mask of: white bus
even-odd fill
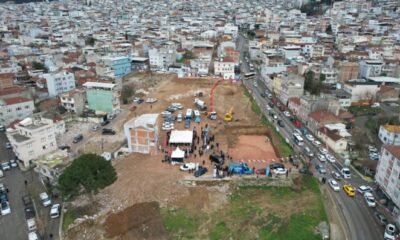
[[[302,146],[304,145],[304,141],[302,137],[298,134],[297,133],[293,133],[293,137],[294,141],[297,145]]]

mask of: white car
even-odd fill
[[[27,220],[28,231],[32,231],[36,230],[37,226],[36,228],[36,223],[34,218],[31,218]]]
[[[3,201],[1,204],[1,215],[3,216],[7,215],[11,213],[11,209],[8,201]]]
[[[326,159],[324,155],[320,154],[318,154],[317,157],[319,160],[319,161],[324,162],[326,162]]]
[[[387,240],[394,240],[396,239],[395,234],[396,236],[396,227],[392,224],[387,224],[385,230],[384,235],[384,239]]]
[[[172,114],[172,113],[168,111],[165,111],[161,112],[161,115],[164,116],[168,116]]]
[[[171,106],[177,109],[182,110],[183,109],[183,105],[180,103],[172,103]]]
[[[60,212],[61,206],[60,204],[55,204],[51,207],[50,212],[50,217],[53,218],[58,218],[60,216]]]
[[[162,130],[167,131],[173,130],[174,128],[174,124],[173,123],[169,123],[168,125],[168,123],[164,123],[162,127]]]
[[[313,141],[315,140],[313,136],[309,134],[306,134],[305,136],[308,140],[312,142]]]
[[[360,194],[364,194],[368,192],[371,193],[373,192],[373,190],[370,186],[366,186],[362,185],[363,186],[359,186],[357,189],[357,190]]]
[[[371,194],[373,193],[367,192],[364,195],[364,197],[368,206],[371,207],[376,207],[376,204],[374,196]]]
[[[287,117],[289,118],[291,116],[289,112],[288,111],[284,111],[283,114]]]
[[[329,179],[328,182],[331,188],[335,191],[340,191],[340,187],[337,181],[333,179]]]
[[[277,115],[274,114],[273,117],[276,121],[278,119]]]
[[[28,236],[28,240],[38,240],[38,236],[37,236],[36,232],[29,232]]]
[[[46,192],[43,192],[42,194],[41,192],[39,196],[41,200],[44,207],[50,206],[51,204],[51,200]]]
[[[329,154],[325,154],[326,159],[330,162],[333,163],[337,162],[336,161],[335,157],[333,157],[333,156]]]
[[[317,140],[315,140],[312,142],[315,146],[319,147],[321,144],[321,142]]]
[[[97,131],[99,129],[99,125],[95,124],[97,125],[95,125],[92,127],[92,131]]]
[[[319,150],[321,154],[325,155],[329,153],[327,149],[323,148],[320,148]]]
[[[197,163],[187,163],[185,164],[184,164],[180,166],[180,170],[183,171],[196,170],[198,168],[199,164]]]
[[[287,169],[283,168],[276,168],[274,171],[275,174],[279,175],[283,175],[287,173]]]
[[[0,168],[0,178],[4,177],[4,174],[2,170]]]
[[[267,105],[266,108],[267,111],[271,111],[272,110],[270,106]]]

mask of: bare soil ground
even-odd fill
[[[86,239],[164,239],[165,230],[160,225],[157,207],[153,202],[162,207],[169,206],[176,206],[185,208],[191,211],[199,210],[209,212],[221,207],[227,200],[227,196],[230,191],[230,186],[226,185],[214,187],[187,187],[178,182],[189,174],[179,171],[179,166],[174,166],[161,162],[163,157],[160,152],[152,155],[132,154],[126,157],[115,161],[115,166],[118,176],[117,181],[99,193],[95,199],[101,206],[99,216],[95,223],[85,227]],[[192,122],[191,129],[195,127],[200,135],[200,128],[208,124],[210,131],[210,135],[215,135],[215,141],[219,143],[219,147],[213,150],[228,152],[235,160],[248,159],[271,159],[275,157],[272,146],[265,139],[265,131],[259,124],[259,120],[252,110],[250,100],[244,96],[242,87],[238,83],[222,82],[216,89],[214,97],[214,110],[218,115],[218,120],[214,121],[208,119],[202,114],[202,120],[199,124]],[[134,112],[128,110],[131,104],[123,106],[123,111],[112,126],[118,131],[122,132],[123,123],[135,117],[145,113],[159,113],[163,111],[173,102],[180,102],[185,108],[195,108],[193,102],[195,93],[200,92],[204,93],[202,98],[209,107],[209,94],[215,80],[195,79],[177,79],[170,76],[161,76],[153,75],[151,83],[139,85],[149,91],[148,97],[157,98],[157,102],[153,104],[141,103]],[[98,152],[101,145],[101,138],[95,138],[89,139],[85,146],[86,151]],[[138,83],[146,82],[150,75],[143,74],[127,81],[138,89]],[[192,155],[185,161],[190,162],[205,162],[209,168],[208,154],[201,157]],[[229,123],[223,121],[224,115],[232,106],[234,110],[234,121]],[[166,132],[160,131],[160,143],[165,142]],[[184,130],[183,123],[175,123],[175,129]],[[78,235],[68,234],[67,239],[80,239]],[[120,138],[106,142],[110,144],[124,140]],[[76,233],[80,226],[68,230]],[[105,216],[111,213],[116,214],[106,220]],[[150,235],[153,230],[155,235]],[[163,146],[167,150],[173,150]],[[160,125],[162,120],[160,115]]]

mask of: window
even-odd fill
[[[32,148],[32,144],[29,144],[28,143],[27,148]]]
[[[25,105],[25,109],[29,109],[31,107],[29,105]]]

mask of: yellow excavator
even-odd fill
[[[233,110],[234,110],[233,106],[232,106],[229,111],[225,114],[224,121],[227,122],[231,122],[233,119]]]

